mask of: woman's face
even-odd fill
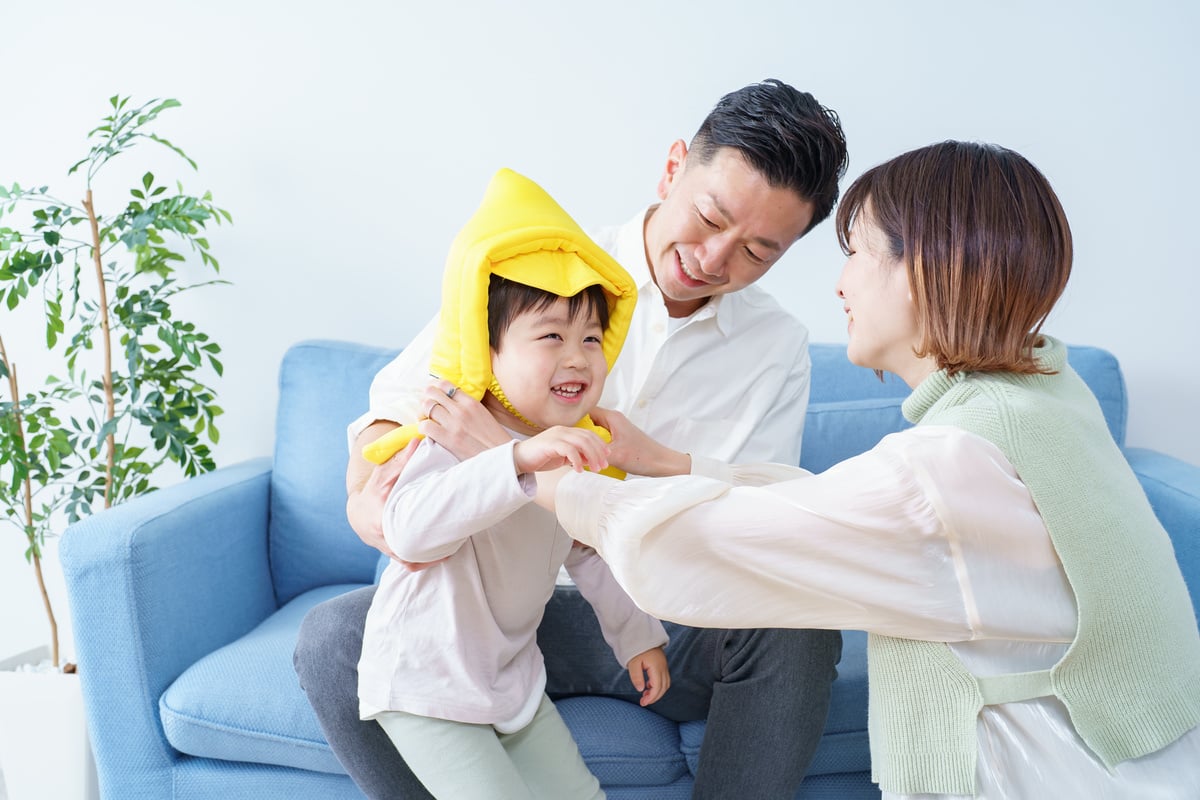
[[[918,358],[913,351],[922,340],[916,310],[903,261],[890,255],[885,234],[874,224],[867,206],[858,213],[849,237],[849,254],[836,288],[848,318],[848,358],[855,365],[892,372],[914,387],[936,368],[931,360]]]

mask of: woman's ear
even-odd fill
[[[665,200],[676,177],[682,170],[688,153],[687,144],[681,139],[676,139],[670,147],[667,160],[657,188],[657,195],[660,200]]]

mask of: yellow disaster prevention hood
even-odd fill
[[[430,363],[430,375],[449,381],[478,401],[490,389],[510,411],[521,417],[503,395],[492,373],[487,321],[489,280],[492,274],[568,298],[598,283],[608,299],[609,323],[602,344],[609,370],[614,365],[627,333],[636,301],[636,286],[624,267],[586,235],[580,226],[536,183],[506,168],[493,176],[479,208],[454,239],[446,262],[440,315]],[[381,464],[421,434],[409,423],[365,446],[363,456],[374,463]],[[612,440],[608,432],[585,417],[577,426],[593,430],[606,441]],[[621,471],[611,468],[603,472],[623,478]]]

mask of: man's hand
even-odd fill
[[[364,543],[380,551],[410,571],[419,571],[439,562],[420,563],[408,562],[398,558],[387,544],[382,528],[383,509],[393,487],[417,447],[418,440],[411,441],[408,446],[379,466],[365,460],[361,454],[362,447],[398,426],[394,423],[381,421],[372,424],[357,437],[347,470],[347,517],[353,530]]]
[[[579,472],[586,468],[597,472],[607,467],[607,445],[593,432],[574,427],[556,426],[514,445],[514,463],[518,474],[546,471],[568,466]]]
[[[662,697],[671,685],[666,655],[661,646],[646,651],[630,660],[627,666],[632,683],[641,694],[640,705],[644,707],[654,703]]]
[[[661,477],[688,474],[691,469],[691,459],[688,454],[675,451],[657,442],[630,422],[623,413],[596,407],[590,414],[592,421],[608,430],[612,436],[608,457],[612,465],[630,474],[652,477]]]
[[[384,506],[393,486],[414,452],[417,444],[416,440],[381,465],[373,465],[361,457],[361,447],[396,426],[389,423],[376,423],[364,431],[355,441],[355,450],[351,455],[347,478],[348,496],[346,510],[351,527],[363,542],[393,558],[394,554],[386,543],[382,529],[382,519]]]

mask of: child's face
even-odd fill
[[[543,428],[559,425],[573,426],[593,409],[600,398],[607,372],[607,365],[602,347],[603,331],[596,313],[585,308],[573,318],[568,317],[568,300],[561,298],[551,305],[540,309],[532,309],[517,316],[499,339],[499,349],[491,352],[493,371],[502,390],[512,405],[530,421]],[[484,402],[501,423],[512,429],[529,433],[536,433],[512,415],[489,393]]]

